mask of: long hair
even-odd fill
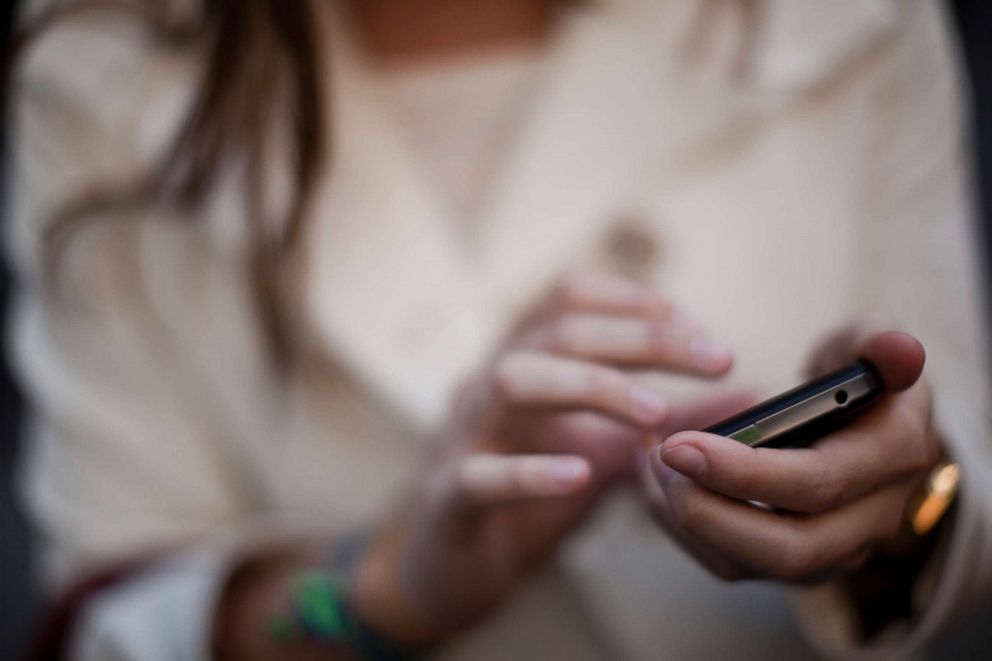
[[[282,304],[281,288],[285,285],[289,259],[302,235],[307,204],[328,151],[323,100],[318,9],[312,0],[200,0],[195,12],[178,15],[160,0],[77,0],[55,5],[26,24],[14,35],[4,68],[8,77],[24,48],[53,24],[79,13],[105,10],[136,13],[143,20],[156,47],[175,50],[194,49],[205,59],[198,92],[174,139],[153,167],[135,184],[88,191],[67,203],[50,219],[45,232],[45,273],[56,273],[59,255],[72,232],[89,217],[105,211],[130,210],[153,204],[167,204],[189,215],[206,202],[226,163],[237,162],[245,165],[250,245],[248,269],[258,313],[277,365],[287,366],[293,343],[289,306]],[[258,191],[264,190],[266,146],[276,128],[289,133],[292,200],[282,219],[266,219]]]

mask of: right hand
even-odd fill
[[[898,332],[869,333],[841,332],[814,352],[811,372],[822,374],[860,358],[872,362],[885,385],[885,395],[860,417],[807,448],[776,449],[754,448],[727,438],[692,430],[668,438],[653,452],[642,484],[651,512],[666,531],[715,575],[727,580],[770,579],[793,583],[820,583],[858,570],[877,550],[901,536],[908,506],[943,454],[940,437],[933,424],[931,391],[923,373],[925,350],[913,336]],[[753,507],[755,501],[768,507]]]
[[[638,384],[627,369],[671,371],[712,378],[724,374],[732,364],[730,351],[701,334],[671,303],[646,287],[618,278],[585,275],[570,278],[524,320],[484,372],[463,390],[435,462],[418,495],[371,548],[356,577],[355,607],[370,626],[399,641],[414,644],[433,643],[478,622],[506,600],[523,579],[546,564],[563,538],[580,523],[606,489],[634,473],[635,460],[650,434],[665,434],[714,420],[742,405],[741,395],[724,396],[675,407],[657,392]]]

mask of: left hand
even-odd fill
[[[849,425],[805,449],[756,449],[730,439],[695,431],[676,433],[651,452],[643,480],[650,507],[657,520],[692,554],[715,574],[723,579],[767,578],[793,582],[814,582],[859,568],[877,544],[895,537],[903,525],[906,507],[916,488],[941,457],[941,446],[931,421],[931,393],[922,373],[925,352],[917,339],[903,333],[889,332],[861,337],[849,332],[836,335],[814,355],[812,372],[821,373],[863,356],[878,368],[887,391],[882,400]],[[770,511],[747,501],[769,504]]]
[[[487,365],[461,390],[428,471],[395,520],[386,522],[359,565],[353,598],[357,613],[367,625],[405,645],[437,644],[481,622],[508,600],[530,576],[550,563],[561,542],[578,527],[607,492],[636,475],[635,460],[643,451],[645,440],[659,430],[687,429],[738,408],[741,395],[731,392],[674,404],[638,381],[633,371],[650,369],[716,379],[731,367],[732,354],[719,348],[663,296],[643,285],[606,275],[580,274],[567,278],[512,331]]]

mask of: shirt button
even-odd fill
[[[635,278],[643,278],[650,275],[659,262],[661,257],[660,243],[655,235],[641,223],[626,219],[619,222],[607,238],[607,251],[611,266],[624,275]]]

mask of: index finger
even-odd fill
[[[538,352],[514,351],[502,357],[494,370],[496,394],[509,405],[521,408],[538,408],[546,410],[592,410],[638,426],[650,427],[662,424],[668,415],[669,407],[667,400],[656,391],[640,384],[627,373],[601,365]]]
[[[626,315],[635,315],[659,319],[667,319],[675,312],[675,308],[667,298],[652,288],[630,279],[610,274],[590,272],[577,272],[564,276],[552,291],[549,303],[551,308],[557,311],[580,311],[594,313]]]
[[[734,440],[700,432],[687,432],[675,435],[666,440],[659,449],[661,461],[708,489],[736,499],[759,501],[783,509],[801,512],[822,512],[861,497],[889,483],[907,478],[934,463],[939,455],[939,444],[928,429],[925,385],[921,385],[906,393],[883,401],[874,409],[848,427],[825,438],[810,448],[788,449],[754,448]]]

